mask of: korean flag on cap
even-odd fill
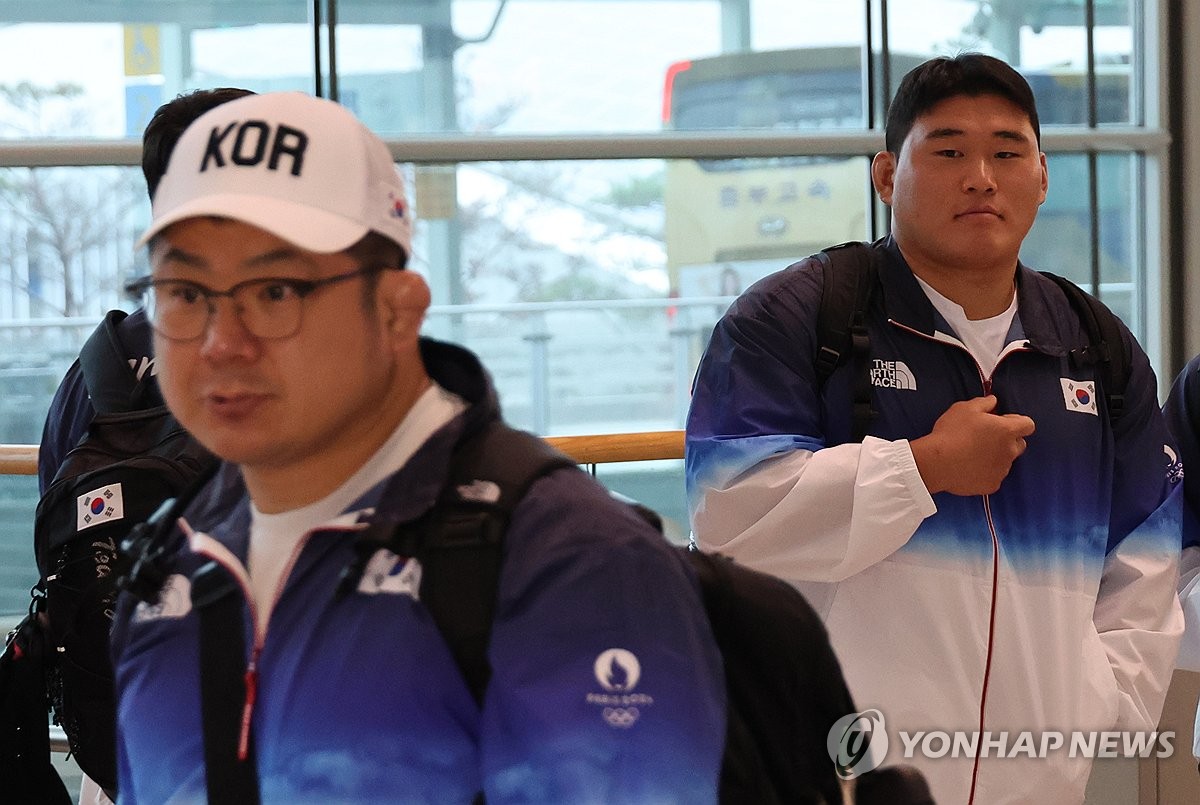
[[[1096,400],[1095,381],[1080,381],[1067,378],[1060,378],[1065,405],[1068,410],[1076,411],[1093,415],[1098,415]]]

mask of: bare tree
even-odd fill
[[[95,315],[113,304],[120,278],[128,274],[134,257],[129,247],[130,213],[139,201],[135,178],[119,168],[12,168],[0,171],[0,256],[9,269],[0,281],[29,296],[31,312],[34,317]],[[91,117],[84,103],[82,88],[72,84],[44,86],[23,82],[13,85],[0,85],[0,128],[9,137],[34,138],[71,136],[88,132]]]

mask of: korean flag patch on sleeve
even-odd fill
[[[1098,415],[1095,386],[1095,381],[1080,381],[1067,378],[1060,378],[1065,405],[1068,410],[1077,411],[1094,415]]]
[[[120,482],[96,489],[79,496],[77,500],[77,532],[100,524],[124,518],[122,488]]]

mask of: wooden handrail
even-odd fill
[[[684,432],[680,430],[614,434],[546,437],[546,441],[582,464],[590,464],[684,458]]]
[[[562,436],[546,437],[548,442],[574,459],[581,464],[588,464],[669,459],[679,459],[683,457],[684,442],[683,431],[679,430],[596,435]],[[35,475],[37,471],[37,445],[0,445],[0,475]]]
[[[37,471],[37,445],[22,445],[0,444],[0,475],[35,475]]]

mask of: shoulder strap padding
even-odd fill
[[[440,498],[431,511],[413,526],[402,526],[396,536],[411,543],[411,550],[400,555],[415,555],[421,563],[420,598],[438,626],[477,702],[482,702],[491,671],[487,656],[503,555],[504,537],[513,511],[535,481],[558,468],[578,466],[573,460],[536,436],[495,421],[461,440],[452,455],[447,481]]]
[[[1129,347],[1122,335],[1119,319],[1105,304],[1066,278],[1043,270],[1043,275],[1055,282],[1063,292],[1082,323],[1088,338],[1088,343],[1070,350],[1071,359],[1078,365],[1094,365],[1098,380],[1106,399],[1109,421],[1114,424],[1124,412],[1124,396],[1132,371],[1132,358]]]
[[[205,779],[209,802],[222,801],[235,802],[241,805],[257,805],[261,800],[253,735],[246,724],[243,706],[252,708],[255,679],[246,670],[247,650],[244,629],[244,599],[238,583],[229,571],[214,559],[201,567],[191,576],[191,602],[198,616],[199,632],[201,714],[205,765]]]
[[[509,515],[523,497],[533,482],[555,469],[577,466],[576,462],[541,438],[531,433],[513,428],[496,419],[479,431],[461,440],[452,455],[445,494],[452,484],[455,488],[483,481],[495,483],[500,497],[492,504],[494,509]]]
[[[822,292],[817,322],[817,347],[815,366],[818,387],[822,387],[838,366],[850,360],[854,365],[852,440],[859,443],[865,437],[872,418],[869,360],[870,346],[866,323],[866,316],[878,278],[878,252],[869,244],[855,241],[828,248],[814,255],[822,265],[823,275]]]

